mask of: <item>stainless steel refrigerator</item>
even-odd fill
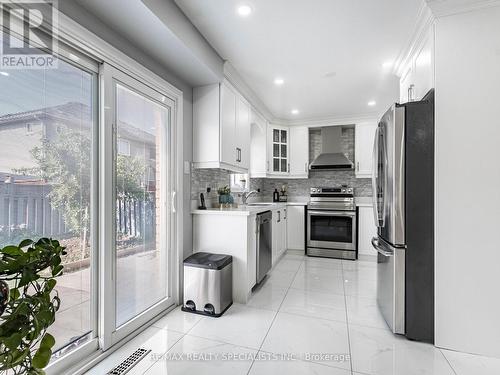
[[[372,239],[373,246],[377,251],[377,301],[381,312],[392,331],[418,341],[434,342],[434,92],[432,89],[421,101],[393,105],[380,120],[375,136],[374,149],[373,196],[375,222],[378,228],[378,236]]]

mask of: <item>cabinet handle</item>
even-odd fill
[[[290,173],[290,163],[288,163],[288,173]]]
[[[278,218],[277,222],[279,223],[281,220],[281,212],[280,211],[276,212],[278,213]]]
[[[306,161],[305,166],[305,172],[307,175],[308,171],[308,164]]]
[[[357,172],[359,172],[359,162],[357,162],[356,169]]]
[[[411,84],[408,89],[408,101],[410,102],[414,100],[413,97],[413,90],[415,86],[414,84]]]
[[[269,161],[267,161],[267,172],[269,172]]]

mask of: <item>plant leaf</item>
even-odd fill
[[[12,350],[16,350],[21,343],[22,341],[22,335],[19,333],[14,333],[8,337],[4,337],[1,341],[8,349]]]
[[[23,242],[22,240],[18,246],[20,248],[24,248],[24,247],[32,245],[34,243],[33,240],[29,239],[24,239]]]
[[[7,246],[2,249],[1,252],[8,255],[14,256],[18,256],[23,254],[24,253],[19,247],[10,245],[12,246]]]
[[[38,369],[42,369],[48,365],[52,352],[50,349],[44,347],[40,347],[36,352],[32,359],[32,365],[33,367]]]
[[[55,344],[55,339],[51,334],[47,333],[46,333],[41,341],[40,346],[40,347],[44,347],[49,349],[53,347]]]
[[[53,289],[57,283],[58,282],[54,279],[50,279],[48,280],[47,281],[47,287],[49,292],[53,290]]]

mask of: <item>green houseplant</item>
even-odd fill
[[[219,204],[223,205],[232,203],[231,200],[231,190],[226,184],[226,186],[218,188],[219,202]]]
[[[43,368],[49,363],[55,343],[55,338],[46,331],[55,320],[55,315],[61,304],[57,292],[54,288],[56,284],[56,277],[61,275],[63,271],[61,256],[66,254],[65,249],[58,241],[46,238],[42,238],[37,241],[26,239],[16,246],[6,246],[0,250],[0,279],[2,283],[1,294],[3,301],[0,305],[0,372],[10,370],[15,374],[44,374]]]

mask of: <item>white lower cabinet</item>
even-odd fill
[[[374,219],[373,210],[372,206],[359,206],[358,216],[359,231],[358,238],[358,255],[377,255],[376,251],[373,247],[371,243],[372,238],[377,235],[377,229],[375,225]]]
[[[305,206],[301,205],[288,205],[287,208],[287,249],[300,250],[305,251]]]
[[[287,230],[286,226],[287,218],[287,213],[286,206],[272,211],[273,218],[272,219],[272,260],[273,266],[276,262],[282,255],[286,249],[286,236]]]

